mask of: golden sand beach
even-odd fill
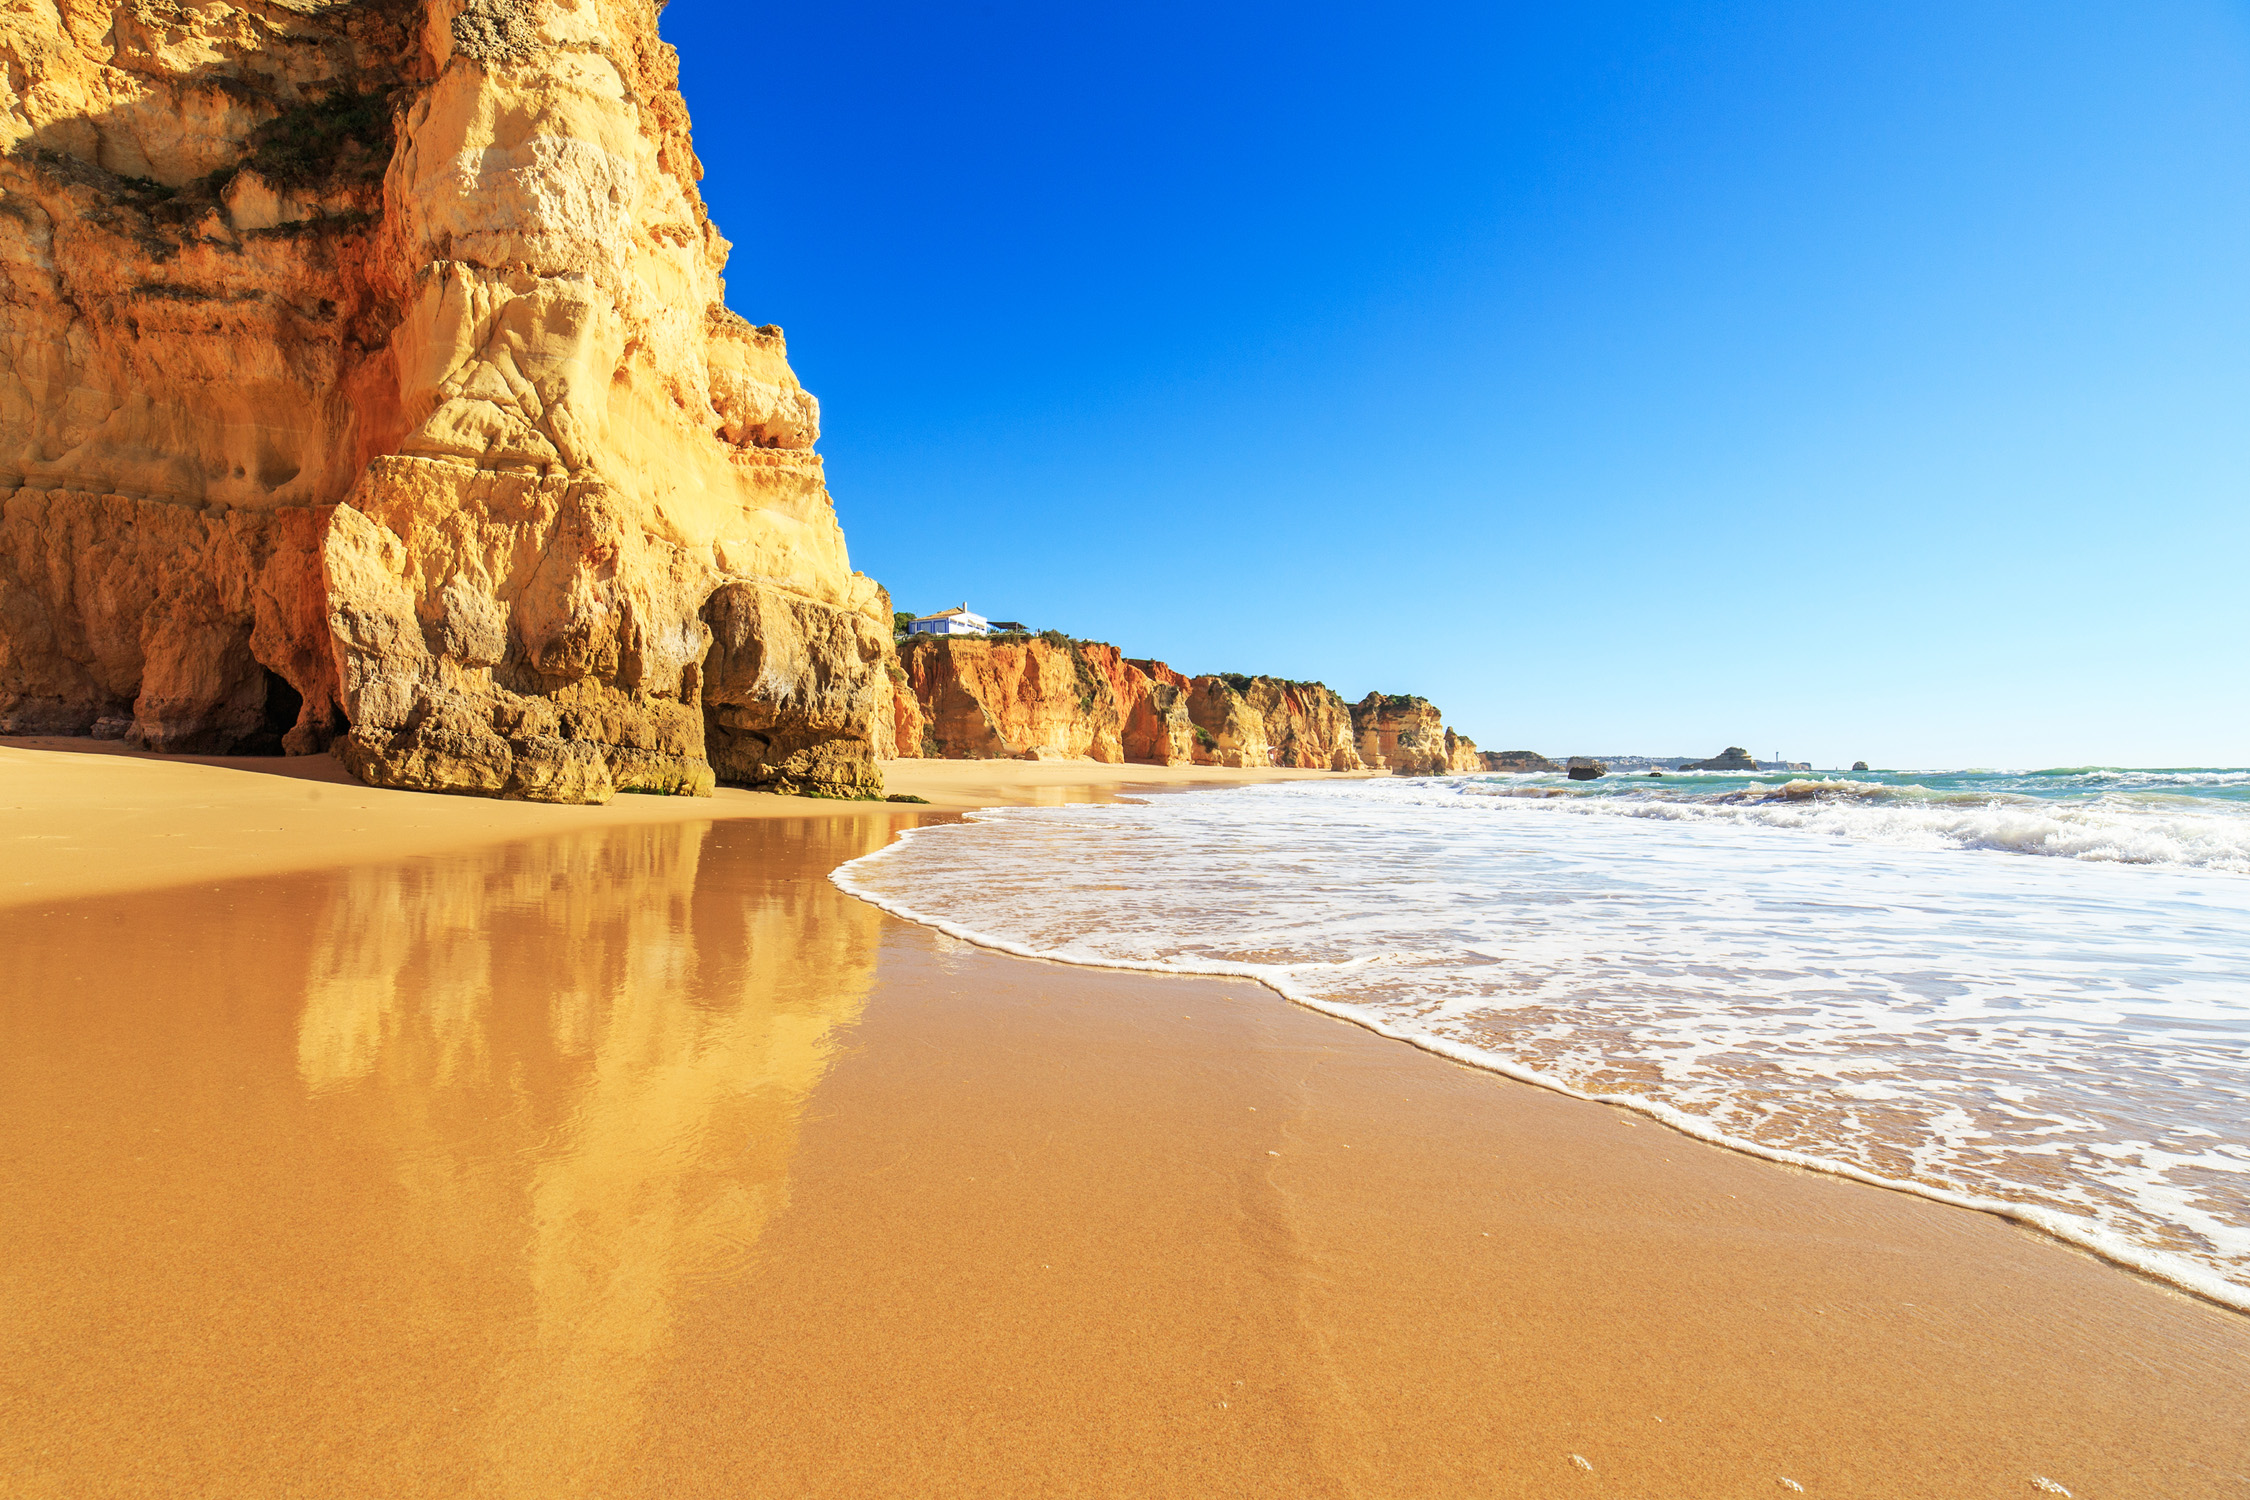
[[[824,878],[904,827],[963,808],[1275,774],[1007,762],[891,764],[889,784],[931,804],[833,804],[742,793],[564,808],[369,790],[320,759],[190,763],[13,740],[0,757],[0,1493],[12,1496],[1498,1496],[2207,1497],[2250,1494],[2250,1321],[1996,1219],[1737,1155],[1620,1112],[1461,1067],[1289,1004],[1251,983],[1083,970],[989,953],[881,914]]]

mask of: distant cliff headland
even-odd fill
[[[1323,684],[1240,674],[1184,675],[1158,660],[1126,658],[1118,647],[1050,632],[983,636],[908,636],[896,643],[888,753],[937,758],[1093,759],[1100,762],[1438,774],[1515,768],[1509,755],[1480,753],[1473,741],[1446,728],[1440,711],[1423,697],[1371,693],[1354,705]]]

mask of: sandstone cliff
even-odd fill
[[[1373,692],[1349,710],[1360,758],[1371,767],[1386,767],[1401,775],[1445,774],[1453,767],[1441,713],[1428,700],[1412,695],[1388,695]]]
[[[1319,683],[1294,682],[1265,676],[1244,679],[1232,676],[1222,679],[1237,690],[1247,707],[1257,715],[1270,751],[1269,765],[1287,768],[1354,771],[1368,768],[1356,749],[1350,709],[1334,691]]]
[[[871,749],[878,760],[930,756],[928,721],[903,665],[893,656],[886,656],[884,663],[884,682],[878,684],[878,701],[872,724]]]
[[[889,602],[851,567],[815,453],[819,410],[791,373],[779,329],[751,327],[724,307],[725,242],[704,212],[674,56],[647,0],[257,0],[229,6],[37,0],[0,16],[0,733],[105,733],[163,750],[337,752],[374,784],[571,801],[601,800],[617,790],[706,792],[715,780],[844,795],[880,790],[873,752],[904,723],[886,668]]]
[[[899,658],[925,718],[924,751],[938,758],[1090,759],[1111,764],[1125,760],[1122,707],[1097,659],[1106,654],[1110,666],[1121,667],[1115,648],[1043,639],[986,640],[980,637],[913,637],[900,648]]]
[[[1209,764],[1208,730],[1200,731],[1190,715],[1192,681],[1159,661],[1134,659],[1126,664],[1147,679],[1147,687],[1135,693],[1126,704],[1125,750],[1129,760],[1168,765],[1195,763],[1200,752]]]
[[[1319,684],[1237,676],[1186,677],[1159,661],[1123,659],[1116,647],[1049,634],[1037,637],[918,637],[902,643],[900,660],[922,721],[922,754],[945,758],[1089,758],[1097,761],[1354,770],[1364,769],[1350,741],[1348,709],[1332,691]],[[902,732],[893,737],[904,754],[907,741]]]
[[[1273,765],[1271,745],[1267,737],[1264,718],[1229,681],[1213,675],[1191,678],[1186,710],[1196,729],[1196,763],[1235,767],[1263,767]]]

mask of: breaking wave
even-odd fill
[[[1976,849],[2098,862],[2174,866],[2250,875],[2250,802],[2211,795],[2250,788],[2250,772],[2134,773],[2090,772],[2050,773],[2038,796],[2015,788],[2029,778],[1996,776],[1974,785],[1950,776],[1935,784],[1799,778],[1713,789],[1656,787],[1637,777],[1624,789],[1587,792],[1551,777],[1480,778],[1429,783],[1401,794],[1407,800],[1493,798],[1533,800],[1585,815],[1738,823],[1900,847]]]

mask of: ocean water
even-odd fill
[[[1290,998],[1461,1060],[1640,1111],[1741,1149],[2011,1215],[2132,1266],[2250,1311],[2250,771],[2078,769],[2030,773],[1679,775],[1575,783],[1537,775],[1294,783],[1155,795],[1114,805],[994,811],[923,830],[837,871],[838,884],[886,909],[992,947],[1076,963],[1252,976]]]

